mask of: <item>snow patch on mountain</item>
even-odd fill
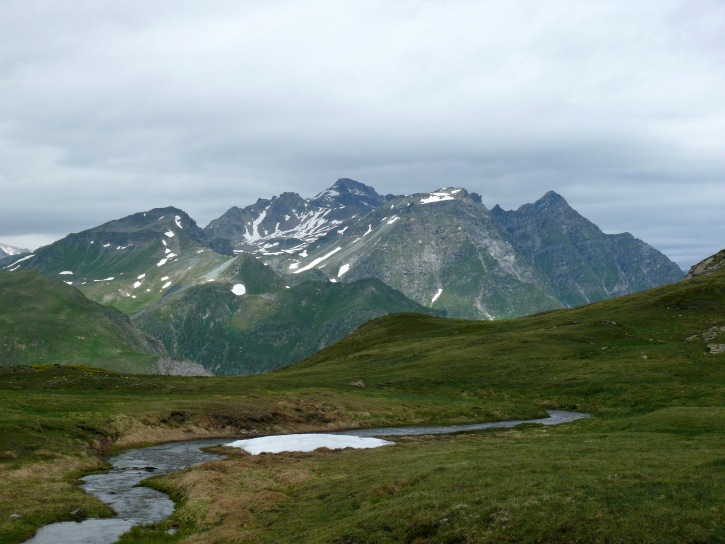
[[[27,250],[4,244],[0,243],[0,252],[4,253],[9,256],[17,255],[28,252]]]
[[[336,253],[342,250],[342,247],[338,247],[325,255],[314,260],[310,263],[304,267],[299,269],[294,272],[296,274],[300,273],[315,267]]]
[[[420,200],[420,204],[427,204],[451,200],[456,200],[451,194],[443,192],[435,192],[429,194],[429,196]]]
[[[174,237],[175,235],[173,231],[169,230],[165,232],[164,231],[164,235],[170,238]]]
[[[435,295],[433,297],[431,301],[431,304],[435,303],[435,301],[439,298],[443,291],[443,289],[441,288],[439,288]]]
[[[11,271],[15,270],[20,265],[18,264],[36,256],[33,254],[26,256],[19,259],[4,268],[8,269],[11,267],[16,267],[12,269],[14,270],[9,270]]]
[[[71,271],[66,271],[68,270],[59,272],[59,275],[73,275],[73,272]]]
[[[231,290],[234,295],[239,296],[244,295],[246,292],[246,288],[244,284],[235,284],[232,288]]]
[[[350,267],[350,264],[349,263],[342,265],[339,270],[337,277],[342,277],[345,273],[349,271]]]

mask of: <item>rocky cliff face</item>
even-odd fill
[[[676,264],[655,249],[628,233],[612,235],[605,234],[595,225],[583,217],[570,207],[564,198],[551,191],[534,203],[525,205],[514,211],[505,211],[497,206],[492,211],[494,218],[504,231],[508,233],[515,246],[544,278],[557,299],[567,306],[574,306],[629,293],[676,281],[682,278],[683,273]]]
[[[325,273],[331,281],[348,282],[366,278],[378,278],[422,305],[447,311],[452,316],[479,319],[505,317],[562,307],[549,291],[544,280],[516,250],[506,235],[501,232],[490,213],[482,203],[463,189],[448,188],[433,192],[393,198],[369,214],[346,224],[346,228],[331,232],[309,247],[305,254],[269,262],[274,266],[285,267],[288,274],[295,275],[317,270]]]

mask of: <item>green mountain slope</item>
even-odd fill
[[[162,341],[170,352],[194,360],[216,374],[225,375],[256,373],[280,367],[302,359],[343,337],[370,319],[394,312],[431,312],[408,299],[402,294],[379,281],[371,279],[347,284],[324,282],[307,282],[287,288],[281,279],[268,268],[249,255],[241,257],[215,281],[170,294],[138,316],[134,321],[145,331]]]
[[[158,300],[168,291],[204,280],[204,276],[230,259],[211,250],[202,231],[186,213],[171,206],[139,213],[78,233],[72,234],[4,267],[5,271],[37,269],[49,277],[60,279],[78,288],[91,299],[115,306],[125,313],[133,314]]]
[[[105,307],[88,299],[77,289],[47,278],[37,271],[12,273],[0,273],[0,365],[53,364],[79,364],[126,372],[156,373],[158,359],[168,357],[162,344],[136,328],[124,314],[114,308]]]

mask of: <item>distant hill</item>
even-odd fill
[[[274,369],[300,360],[335,342],[370,319],[397,312],[414,312],[443,315],[422,307],[380,281],[371,279],[345,284],[326,282],[305,282],[288,288],[278,275],[248,254],[238,259],[214,281],[169,294],[138,316],[136,322],[141,328],[162,341],[169,351],[183,357],[192,359],[218,375],[250,374]]]
[[[0,365],[55,364],[67,365],[79,364],[117,371],[141,373],[199,373],[203,370],[185,362],[186,371],[175,372],[173,368],[183,364],[171,360],[162,344],[135,327],[126,316],[115,308],[105,307],[86,298],[80,291],[59,281],[50,280],[37,271],[0,274]]]

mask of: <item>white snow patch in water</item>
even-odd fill
[[[314,260],[310,263],[304,267],[299,269],[294,272],[296,274],[303,272],[312,268],[316,266],[322,262],[342,249],[342,247],[338,247],[325,255]]]
[[[257,455],[261,453],[277,453],[290,451],[309,452],[320,448],[339,449],[349,448],[360,449],[375,448],[394,444],[393,442],[376,438],[326,434],[289,434],[291,435],[269,436],[235,441],[225,445],[241,449],[253,455]]]
[[[343,265],[339,269],[337,277],[339,277],[338,278],[344,275],[350,268],[350,264],[348,263]]]
[[[453,196],[447,193],[438,192],[432,193],[426,198],[421,199],[420,204],[426,204],[444,201],[451,200],[456,200]]]
[[[71,271],[62,271],[58,274],[61,275],[73,275],[73,272]]]
[[[239,296],[243,295],[246,293],[246,289],[244,285],[242,284],[235,284],[232,288],[231,290],[234,295]]]
[[[442,294],[443,290],[441,287],[433,297],[431,303],[431,304],[435,303],[435,302],[439,297]]]
[[[177,215],[175,217],[175,222],[177,226],[181,229],[183,229],[182,225],[181,224],[181,217]]]

